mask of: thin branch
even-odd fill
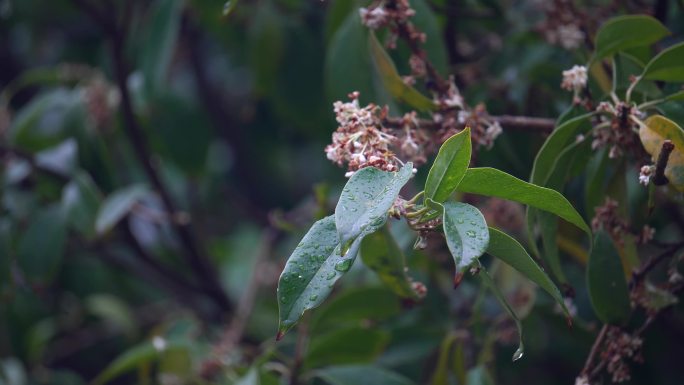
[[[662,145],[661,150],[657,159],[655,172],[653,180],[654,185],[659,186],[665,185],[670,182],[664,173],[670,156],[675,147],[671,140],[665,140]]]
[[[487,116],[488,119],[499,123],[505,130],[512,130],[547,133],[552,131],[555,126],[555,120],[548,118],[520,116],[502,115],[498,116]],[[418,124],[422,129],[436,130],[440,129],[443,125],[434,121],[426,119],[418,119]],[[383,121],[383,125],[393,128],[398,128],[402,127],[404,123],[402,117],[386,117]]]
[[[581,373],[584,375],[588,375],[591,368],[591,366],[595,359],[598,354],[600,346],[601,346],[606,335],[607,334],[608,326],[607,324],[604,324],[592,346],[590,353],[586,361]]]
[[[126,31],[117,26],[115,20],[109,17],[104,20],[99,20],[105,16],[94,10],[86,0],[72,0],[75,4],[79,6],[97,22],[101,23],[111,42],[110,48],[114,64],[114,75],[121,97],[121,110],[123,118],[123,128],[133,148],[134,153],[145,173],[159,195],[169,216],[173,218],[177,215],[177,210],[169,191],[163,183],[151,159],[151,153],[146,140],[145,135],[136,118],[127,84],[129,71],[125,62],[125,41]],[[183,223],[172,222],[173,227],[186,251],[183,255],[196,274],[198,280],[204,287],[206,292],[223,311],[229,311],[232,307],[229,299],[219,283],[215,270],[209,264],[190,228],[190,221]],[[109,29],[107,25],[114,25]]]

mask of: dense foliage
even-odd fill
[[[0,214],[0,384],[158,383],[163,384],[479,384],[618,383],[681,384],[684,380],[678,357],[683,354],[684,166],[684,3],[676,0],[633,1],[343,0],[56,0],[0,0],[0,160],[2,167]]]

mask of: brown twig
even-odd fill
[[[670,155],[675,147],[671,140],[665,140],[662,145],[661,150],[657,159],[655,171],[653,181],[654,185],[659,186],[666,185],[669,181],[665,174],[665,169],[667,165]]]
[[[110,48],[114,66],[114,75],[121,97],[121,109],[123,120],[123,128],[133,148],[133,152],[141,165],[147,177],[160,197],[169,217],[175,217],[178,212],[169,191],[163,183],[152,161],[149,148],[143,131],[136,119],[127,82],[129,71],[125,61],[125,43],[127,31],[124,26],[117,25],[115,15],[107,15],[86,0],[74,0],[72,1],[93,18],[95,22],[101,25],[111,43]],[[224,312],[233,309],[230,301],[220,284],[213,268],[211,268],[192,231],[189,220],[184,223],[171,222],[186,252],[182,254],[196,275],[196,279],[204,287],[205,291]],[[124,23],[130,22],[125,19]]]
[[[599,349],[602,344],[608,329],[608,325],[604,324],[599,333],[591,348],[590,353],[581,372],[582,375],[588,375],[591,368],[591,366],[599,352]]]
[[[514,130],[534,132],[540,132],[547,133],[552,131],[555,126],[555,120],[548,118],[520,116],[502,115],[497,116],[487,116],[488,119],[499,123],[505,130]],[[404,123],[402,117],[386,117],[383,121],[383,125],[392,128],[401,128]],[[418,119],[418,125],[422,128],[432,130],[436,130],[441,128],[442,124],[426,119]]]

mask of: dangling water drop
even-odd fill
[[[513,355],[512,360],[514,362],[522,358],[524,354],[524,350],[522,344],[516,351]]]

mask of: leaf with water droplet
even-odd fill
[[[523,334],[522,324],[519,318],[508,302],[503,294],[495,284],[493,280],[485,268],[480,264],[480,271],[478,275],[481,279],[484,285],[491,289],[493,293],[503,308],[514,321],[518,330],[519,338],[519,346],[512,356],[512,360],[516,361],[523,357],[524,353]]]
[[[279,336],[281,336],[296,324],[305,311],[316,307],[329,295],[336,281],[351,267],[360,248],[362,237],[351,243],[344,257],[340,254],[341,248],[339,242],[334,217],[330,216],[316,222],[307,233],[289,258],[279,280],[278,289],[281,294],[279,298]],[[339,265],[346,268],[340,270]]]
[[[413,165],[409,162],[397,172],[387,172],[371,167],[364,168],[354,173],[343,190],[335,210],[335,221],[341,244],[345,245],[363,234],[370,234],[383,226],[388,216],[388,212],[398,196],[401,189],[408,181],[412,175]]]
[[[489,242],[489,232],[481,229],[487,225],[480,211],[476,208],[468,204],[457,202],[445,202],[443,205],[444,209],[443,218],[443,227],[448,247],[454,259],[456,266],[456,272],[461,273],[465,271],[476,262],[479,257],[485,253]]]
[[[487,250],[487,253],[501,260],[512,267],[546,291],[552,296],[561,307],[565,313],[566,317],[570,317],[569,313],[566,307],[560,291],[549,277],[518,241],[506,234],[494,228],[489,228],[490,239]]]

